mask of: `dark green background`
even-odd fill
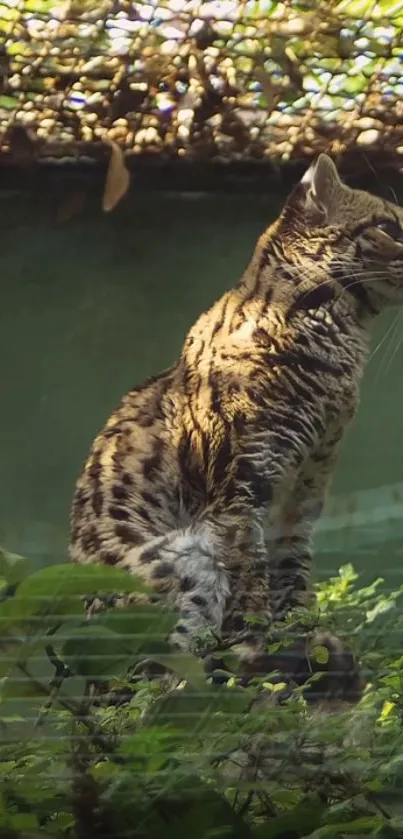
[[[253,196],[180,196],[132,193],[112,214],[103,214],[93,200],[87,210],[68,221],[56,220],[66,196],[54,190],[52,194],[0,192],[0,256],[2,293],[0,314],[1,422],[0,543],[10,549],[32,555],[39,564],[65,559],[70,500],[75,480],[92,438],[124,391],[147,376],[170,364],[178,355],[185,333],[198,313],[238,279],[251,254],[256,237],[277,212],[282,199]],[[402,347],[390,358],[403,334],[403,318],[392,343],[387,339],[367,367],[359,415],[345,443],[332,491],[343,497],[341,503],[342,528],[318,533],[316,572],[320,576],[350,560],[371,577],[381,574],[392,588],[399,582],[403,547],[399,485],[403,478],[403,442],[401,417],[403,406]],[[390,313],[380,319],[375,330],[374,347],[392,322]],[[354,525],[353,504],[361,517],[361,526]]]

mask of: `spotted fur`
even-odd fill
[[[355,412],[373,319],[384,307],[403,303],[403,210],[383,200],[343,185],[331,160],[322,154],[294,189],[277,220],[262,235],[241,281],[199,318],[187,336],[177,365],[128,392],[96,438],[75,491],[71,520],[71,558],[80,563],[100,562],[124,568],[148,580],[178,611],[178,623],[170,640],[181,648],[189,648],[209,629],[221,638],[241,629],[248,614],[269,621],[310,600],[312,529],[321,512],[343,435]]]

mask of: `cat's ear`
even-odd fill
[[[340,179],[335,165],[329,156],[323,153],[321,153],[316,160],[307,170],[300,182],[300,186],[299,195],[301,207],[311,219],[313,223],[322,224],[326,224],[330,216],[338,190],[342,187],[342,183]]]

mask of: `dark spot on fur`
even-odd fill
[[[273,342],[271,336],[262,328],[258,328],[254,330],[253,335],[253,340],[258,346],[262,346],[266,347],[271,345]]]
[[[273,494],[273,489],[271,480],[262,475],[257,475],[253,465],[250,459],[246,457],[243,457],[238,460],[238,466],[236,476],[236,482],[246,487],[248,497],[252,496],[254,503],[258,506],[265,506],[272,500]],[[243,491],[241,486],[239,492],[241,495]]]
[[[236,494],[236,487],[235,482],[233,478],[231,478],[228,482],[226,488],[225,495],[226,501],[230,501],[234,499]]]
[[[194,579],[188,576],[184,576],[180,581],[180,591],[182,592],[186,592],[190,591],[195,588],[196,583]]]
[[[88,554],[93,554],[98,552],[100,547],[100,539],[96,529],[93,525],[83,532],[81,543],[83,551]]]
[[[182,483],[183,495],[187,507],[191,510],[192,502],[198,497],[204,500],[206,493],[206,468],[208,457],[208,439],[193,416],[193,420],[197,426],[197,436],[195,431],[194,438],[185,433],[181,437],[178,447],[178,457],[179,467],[182,478]],[[195,449],[194,440],[195,438],[199,446],[201,442],[203,460],[204,464],[200,462],[200,457],[195,457]]]
[[[237,434],[242,434],[244,430],[245,426],[246,418],[244,413],[242,412],[238,412],[234,415],[233,422],[233,426]]]
[[[77,522],[73,521],[71,525],[70,532],[70,538],[71,544],[75,544],[75,543],[79,537],[80,533],[80,528]]]
[[[127,490],[121,485],[118,484],[114,485],[112,489],[112,493],[113,497],[117,500],[126,500],[127,498]]]
[[[174,569],[172,563],[162,561],[156,565],[152,573],[154,578],[161,579],[169,577],[172,577],[174,573]]]
[[[111,505],[109,508],[109,514],[113,519],[121,521],[127,521],[129,518],[129,514],[128,510],[123,507],[115,505]]]
[[[154,507],[158,508],[162,507],[161,502],[157,496],[149,492],[145,491],[143,491],[142,496],[144,503],[150,505]]]
[[[207,605],[207,601],[203,596],[197,595],[192,595],[190,599],[193,604],[202,608],[206,608],[208,604]]]
[[[231,461],[231,445],[228,435],[220,446],[216,454],[214,462],[214,481],[217,485],[221,483]]]
[[[145,428],[149,428],[154,424],[155,420],[155,414],[152,409],[149,413],[145,411],[140,411],[136,419],[136,422],[140,427]]]
[[[101,551],[100,558],[102,562],[108,565],[114,565],[118,562],[119,558],[118,554],[112,551],[108,551],[104,550],[106,551]]]
[[[140,563],[145,564],[151,563],[158,559],[159,554],[160,550],[158,546],[153,546],[144,549],[141,553],[140,558]]]
[[[151,517],[148,511],[144,506],[141,506],[137,508],[137,513],[142,519],[148,523],[151,523],[152,521]]]
[[[94,513],[98,516],[102,513],[103,503],[103,494],[101,488],[102,483],[101,481],[102,467],[100,462],[95,459],[95,457],[88,471],[88,476],[93,486],[92,503]]]
[[[145,459],[143,463],[143,474],[145,479],[151,481],[158,476],[158,473],[161,468],[162,464],[163,442],[159,440],[155,442],[153,455]]]
[[[74,500],[74,504],[75,508],[81,509],[84,505],[87,499],[87,495],[82,488],[78,488],[75,493]]]
[[[99,490],[95,490],[93,494],[92,504],[94,512],[97,516],[101,515],[103,507],[103,493]]]
[[[249,399],[253,404],[261,408],[265,408],[267,403],[264,397],[260,392],[258,388],[247,387],[246,392]]]
[[[221,397],[220,382],[219,377],[216,372],[210,371],[208,378],[208,382],[211,392],[211,408],[215,413],[219,413],[221,408]]]
[[[142,544],[144,540],[136,531],[130,524],[120,523],[115,526],[115,534],[120,540],[123,544],[127,544],[133,546],[138,546]]]

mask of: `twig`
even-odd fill
[[[238,812],[238,817],[243,817],[248,810],[252,802],[255,792],[252,790],[250,790],[247,795],[243,803]]]
[[[48,698],[40,712],[35,722],[35,728],[39,728],[43,724],[50,709],[59,695],[63,682],[67,678],[71,676],[70,668],[59,658],[55,652],[53,647],[50,644],[45,646],[45,650],[50,662],[55,669],[55,673],[49,684],[50,684],[51,689],[48,694]]]
[[[113,745],[98,731],[96,726],[88,716],[87,711],[84,713],[78,704],[65,699],[59,695],[51,696],[52,692],[48,690],[46,686],[35,678],[28,670],[23,662],[18,662],[17,667],[24,675],[28,679],[32,682],[38,692],[57,704],[64,710],[68,711],[75,719],[83,724],[87,729],[93,743],[99,750],[108,755],[113,762],[121,764],[126,762],[124,758],[115,754]]]

